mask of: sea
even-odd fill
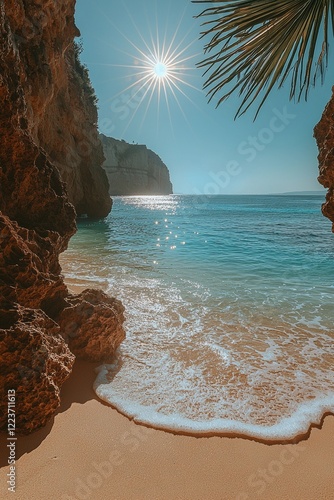
[[[137,422],[169,431],[199,436],[235,434],[265,440],[291,440],[308,432],[311,424],[319,424],[324,414],[334,411],[334,236],[331,231],[331,223],[320,213],[324,196],[267,195],[213,196],[171,195],[154,196],[115,197],[111,214],[102,221],[79,220],[78,229],[61,261],[67,283],[81,287],[97,287],[122,300],[126,309],[126,338],[111,362],[98,367],[94,389],[98,397]]]

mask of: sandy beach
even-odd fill
[[[333,298],[334,244],[334,66],[328,64],[330,43],[334,44],[334,2],[291,2],[139,1],[0,0],[0,362],[2,395],[0,407],[0,439],[0,500],[327,500],[334,500],[334,329]],[[93,388],[100,364],[95,360],[109,360],[111,366],[101,370],[95,394]],[[292,441],[264,441],[266,437],[292,436],[305,431]],[[112,405],[130,415],[137,414],[147,425],[135,423]],[[15,427],[26,433],[41,426],[52,415],[46,426],[29,435],[16,435]],[[221,428],[247,434],[217,434]],[[318,423],[307,429],[312,419]]]
[[[284,500],[328,500],[334,498],[333,474],[334,470],[334,419],[331,415],[325,418],[321,429],[313,428],[307,439],[302,439],[296,444],[266,444],[238,437],[214,437],[198,438],[173,434],[140,426],[131,421],[97,399],[92,389],[95,374],[93,365],[83,362],[76,362],[72,376],[64,385],[62,391],[62,405],[51,423],[45,428],[28,437],[18,437],[16,452],[16,498],[20,500],[87,499],[106,500],[217,500],[275,499]],[[1,498],[10,498],[14,495],[7,491],[7,467],[6,436],[1,436],[1,469],[0,474]]]

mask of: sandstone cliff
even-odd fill
[[[0,306],[0,429],[5,430],[7,426],[7,390],[16,390],[16,430],[25,434],[45,424],[59,405],[60,387],[70,373],[76,355],[95,361],[107,358],[112,354],[124,337],[122,304],[101,292],[88,290],[77,296],[70,295],[63,281],[58,255],[66,249],[70,238],[76,231],[74,203],[78,211],[93,216],[105,216],[110,209],[110,199],[106,187],[106,178],[102,169],[90,167],[100,165],[104,157],[96,129],[96,112],[93,96],[75,57],[74,37],[79,33],[74,23],[74,0],[4,0],[0,4]]]
[[[102,135],[100,135],[105,157],[105,161],[103,165],[108,177],[110,188],[109,193],[114,196],[121,195],[167,195],[173,192],[168,169],[157,154],[150,150],[144,145],[133,145]]]
[[[316,139],[319,151],[318,162],[319,160],[319,170],[320,174],[318,178],[319,181],[328,191],[325,202],[322,207],[322,213],[333,222],[332,229],[334,233],[334,86],[333,89],[333,94],[323,113],[321,120],[316,126],[314,130],[314,135]]]

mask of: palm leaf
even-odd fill
[[[242,99],[235,117],[243,114],[263,92],[263,97],[258,106],[255,118],[263,104],[274,87],[280,88],[286,81],[290,79],[290,99],[297,98],[298,102],[303,96],[307,100],[310,86],[315,84],[319,76],[322,82],[328,62],[328,32],[331,24],[331,33],[334,34],[334,0],[227,0],[223,1],[205,0],[192,0],[196,3],[216,4],[202,11],[198,17],[203,19],[201,38],[211,36],[210,40],[205,46],[206,57],[197,65],[205,69],[206,80],[203,87],[208,91],[209,100],[218,97],[217,107],[233,93],[238,92]]]

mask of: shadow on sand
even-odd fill
[[[100,363],[91,363],[77,360],[74,365],[72,373],[68,380],[64,384],[61,391],[61,404],[56,414],[46,426],[30,435],[26,436],[17,436],[16,461],[23,455],[31,452],[39,446],[49,434],[52,430],[55,417],[60,413],[67,411],[73,403],[84,404],[88,401],[96,399],[102,405],[112,408],[112,407],[98,398],[93,390],[93,386],[96,376],[95,368],[102,364]],[[187,436],[191,436],[197,438],[218,436],[224,438],[240,438],[258,442],[267,445],[297,444],[301,441],[309,439],[312,428],[322,429],[326,416],[333,415],[327,412],[322,418],[320,424],[310,426],[308,432],[302,434],[291,440],[279,440],[267,441],[236,434],[226,434],[206,433],[202,435],[195,435],[185,432],[176,433],[165,429],[161,429],[162,431]],[[6,450],[7,444],[7,434],[0,434],[0,450]],[[7,453],[0,453],[0,468],[7,466]]]
[[[95,399],[104,404],[101,400],[98,399],[93,389],[93,384],[96,377],[95,368],[102,363],[95,364],[77,360],[74,365],[73,370],[69,378],[64,384],[61,390],[61,404],[55,415],[46,426],[27,436],[23,436],[17,435],[16,456],[16,460],[26,453],[29,453],[38,447],[50,433],[54,424],[54,420],[57,414],[67,411],[73,403],[83,404],[91,400]],[[1,432],[0,437],[0,468],[7,466],[7,453],[2,451],[7,449],[7,434]]]

